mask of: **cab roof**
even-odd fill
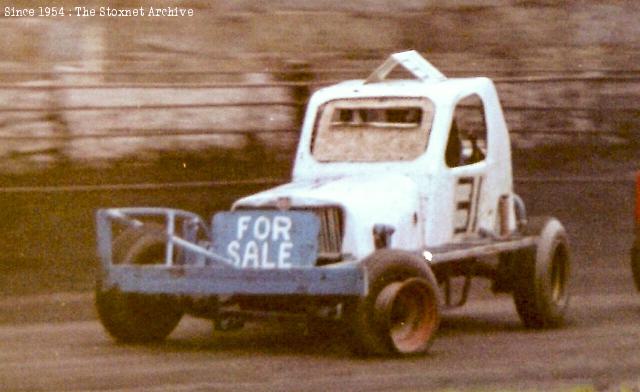
[[[345,81],[332,86],[326,87],[316,92],[314,98],[324,101],[328,101],[333,99],[367,97],[375,96],[380,97],[396,97],[400,96],[409,97],[428,97],[435,101],[442,99],[448,100],[463,96],[469,93],[493,87],[491,80],[485,77],[461,78],[448,78],[434,66],[425,59],[417,52],[412,50],[393,54],[365,79]],[[412,75],[414,79],[390,79],[386,77],[398,66],[402,67]]]

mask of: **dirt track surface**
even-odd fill
[[[465,308],[445,313],[440,331],[428,356],[405,359],[374,358],[354,359],[341,339],[325,339],[306,335],[301,325],[251,324],[241,331],[226,334],[213,332],[209,322],[186,317],[165,343],[151,346],[125,346],[116,344],[106,336],[91,310],[91,295],[87,293],[10,297],[0,299],[0,389],[12,391],[27,390],[197,391],[212,390],[264,391],[270,390],[405,390],[486,389],[573,390],[582,385],[595,389],[620,390],[621,386],[640,388],[640,295],[633,287],[627,256],[632,237],[633,183],[622,182],[594,184],[520,184],[518,188],[534,213],[544,212],[558,216],[567,226],[575,256],[572,285],[574,294],[567,326],[549,331],[528,331],[521,326],[509,296],[492,297],[483,281],[475,282],[472,302]]]
[[[93,320],[50,324],[8,325],[0,327],[1,359],[0,380],[5,390],[177,390],[181,391],[222,390],[256,391],[267,390],[301,390],[316,391],[339,390],[417,390],[455,388],[473,389],[520,388],[539,390],[563,389],[586,385],[596,388],[613,388],[622,385],[638,387],[640,366],[638,347],[640,332],[640,301],[634,293],[576,296],[569,325],[557,331],[537,332],[524,330],[515,316],[510,299],[473,302],[467,309],[445,315],[441,331],[428,356],[406,359],[354,359],[340,340],[322,340],[306,335],[294,325],[253,325],[238,333],[212,333],[210,323],[190,318],[184,320],[167,342],[152,346],[124,346],[115,344],[103,334],[99,324]]]

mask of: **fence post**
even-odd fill
[[[301,104],[296,108],[294,123],[299,129],[301,129],[304,118],[306,106],[311,93],[309,84],[313,79],[313,75],[310,70],[310,66],[306,61],[296,60],[286,60],[284,68],[284,73],[281,77],[282,81],[293,82],[304,82],[299,85],[295,85],[291,87],[291,94],[294,101]]]

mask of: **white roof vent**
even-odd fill
[[[380,66],[368,76],[364,83],[376,83],[384,80],[396,66],[400,65],[418,79],[424,81],[430,80],[435,81],[442,81],[448,78],[430,63],[415,50],[412,50],[393,54]]]

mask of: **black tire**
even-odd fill
[[[569,246],[565,230],[557,219],[546,217],[536,217],[529,221],[525,234],[539,236],[535,247],[514,252],[514,280],[513,295],[516,309],[525,327],[537,329],[559,327],[564,321],[570,298],[569,291],[569,283],[571,259]]]
[[[640,291],[640,241],[636,241],[633,246],[631,250],[631,268],[635,286],[638,291]]]
[[[108,333],[118,341],[125,343],[143,343],[163,340],[174,330],[182,317],[183,311],[177,298],[166,295],[152,295],[132,293],[124,293],[116,287],[105,290],[99,279],[96,283],[95,296],[95,303],[99,319]],[[127,229],[114,241],[113,252],[113,264],[148,264],[163,263],[165,255],[165,237],[160,228],[152,227],[145,229]]]
[[[369,281],[369,294],[349,304],[345,310],[354,352],[360,355],[399,355],[420,354],[426,352],[431,344],[439,323],[439,299],[437,282],[430,268],[424,259],[407,252],[383,249],[376,252],[362,262]],[[380,309],[387,309],[385,318],[380,315]]]

